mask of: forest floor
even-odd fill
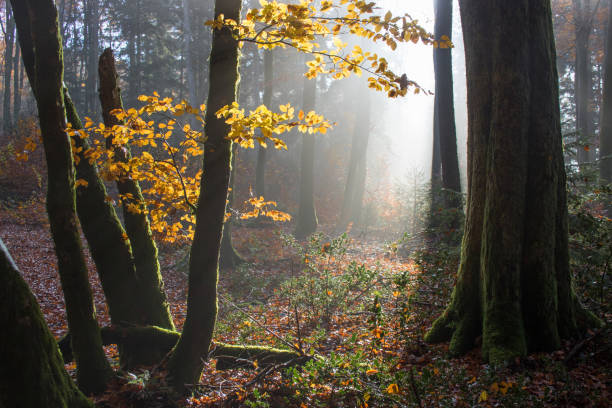
[[[289,226],[260,223],[238,226],[234,230],[235,246],[249,262],[231,271],[221,271],[219,315],[215,340],[231,343],[262,344],[293,348],[322,358],[315,358],[303,367],[286,370],[280,368],[216,371],[213,360],[207,363],[200,383],[194,389],[194,397],[181,402],[186,406],[310,407],[403,406],[430,407],[479,406],[608,407],[612,398],[610,330],[588,332],[586,339],[565,342],[560,351],[531,355],[499,368],[482,363],[478,348],[463,357],[451,359],[447,356],[447,344],[429,345],[422,341],[424,333],[449,300],[455,276],[457,253],[440,248],[439,253],[417,252],[410,257],[398,256],[395,245],[383,241],[375,231],[332,239],[324,233],[307,243],[298,243],[287,234]],[[0,234],[39,302],[51,331],[59,339],[67,330],[63,297],[56,269],[56,261],[43,206],[39,200],[5,207],[0,212]],[[184,248],[161,246],[160,251],[165,287],[177,328],[182,326],[186,313],[187,276]],[[143,401],[150,401],[149,371],[121,373],[121,378],[106,394],[95,398],[98,407],[143,406]],[[109,325],[109,319],[102,291],[92,261],[88,258],[92,285],[100,324]],[[109,357],[117,366],[117,349],[112,346],[105,348]],[[72,363],[66,367],[73,374],[75,368]],[[609,323],[612,315],[602,316]]]

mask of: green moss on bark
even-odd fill
[[[458,280],[449,306],[425,337],[430,342],[445,341],[452,335],[450,350],[455,354],[464,352],[473,346],[475,337],[482,334],[482,353],[485,360],[498,363],[522,356],[531,351],[552,350],[560,347],[560,339],[574,336],[588,325],[598,325],[598,321],[580,305],[572,289],[568,253],[566,188],[561,140],[557,77],[550,5],[546,0],[491,3],[484,4],[470,0],[461,0],[461,6],[467,62],[469,131],[468,136],[468,207]],[[514,28],[520,25],[526,28],[519,33]]]
[[[158,251],[151,231],[144,199],[138,181],[132,179],[127,175],[116,182],[120,194],[132,198],[132,203],[142,211],[137,213],[129,211],[127,205],[123,204],[123,213],[127,235],[130,241],[138,280],[138,301],[143,303],[146,316],[146,323],[170,329],[175,329],[173,323],[166,297],[158,259]],[[101,56],[99,63],[100,87],[100,97],[105,125],[110,128],[120,122],[110,113],[116,109],[123,109],[121,97],[121,91],[118,85],[118,77],[112,50],[108,47]],[[121,148],[112,145],[112,140],[107,138],[107,148],[113,148],[118,159],[124,162],[128,161],[130,157],[129,147]]]
[[[47,208],[58,264],[58,269],[66,303],[67,320],[73,336],[73,346],[76,356],[78,385],[86,392],[101,392],[113,373],[103,352],[86,265],[82,250],[75,205],[74,172],[70,142],[65,130],[66,126],[63,96],[63,63],[57,11],[53,2],[49,0],[29,0],[24,2],[12,2],[16,19],[21,47],[29,65],[27,71],[36,99],[48,173]]]
[[[0,242],[0,324],[3,329],[0,333],[0,342],[2,346],[0,353],[0,406],[28,408],[52,407],[65,408],[78,408],[93,407],[92,403],[79,391],[65,370],[56,342],[48,328],[35,298],[24,281],[1,240]]]
[[[232,143],[226,137],[229,133],[229,125],[221,118],[217,118],[215,113],[224,106],[235,102],[239,80],[239,57],[238,42],[233,36],[229,28],[214,30],[210,60],[210,86],[205,123],[205,133],[207,137],[204,148],[204,163],[197,209],[194,238],[190,255],[189,278],[188,309],[182,335],[168,362],[169,380],[175,390],[181,393],[185,391],[185,384],[193,384],[198,382],[211,342],[217,314],[217,298],[218,264],[231,171]],[[227,19],[239,20],[242,4],[241,0],[217,0],[215,6],[215,17],[222,15]]]

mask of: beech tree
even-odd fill
[[[112,371],[104,353],[88,278],[88,273],[78,229],[75,199],[75,179],[70,140],[66,130],[66,125],[63,92],[63,62],[56,6],[49,0],[16,1],[12,3],[19,38],[27,72],[38,107],[39,120],[47,165],[48,183],[46,205],[58,262],[58,269],[66,302],[67,319],[72,335],[72,342],[77,362],[77,380],[80,388],[87,392],[103,391]]]
[[[464,353],[473,347],[477,337],[482,336],[482,352],[484,359],[490,362],[505,361],[532,351],[551,350],[559,348],[561,338],[573,337],[589,325],[598,324],[597,319],[580,304],[572,288],[568,254],[566,183],[561,136],[557,77],[550,0],[494,1],[460,0],[466,55],[468,98],[468,192],[467,215],[457,282],[447,309],[434,323],[425,339],[430,342],[450,341],[450,351],[454,354]]]
[[[432,164],[433,206],[438,207],[434,203],[442,202],[445,207],[461,209],[461,187],[456,136],[452,64],[452,48],[444,44],[452,39],[452,0],[434,0],[435,22],[434,35],[441,45],[434,49],[435,92],[433,157]],[[442,197],[435,197],[441,194],[435,190],[443,188]]]
[[[64,368],[62,358],[53,335],[49,330],[36,300],[3,243],[0,239],[0,278],[3,282],[0,286],[0,323],[5,329],[0,334],[0,343],[3,347],[0,351],[0,407],[55,407],[78,408],[93,407],[84,394],[77,388]]]
[[[609,2],[607,37],[605,48],[604,76],[603,81],[603,98],[601,122],[600,137],[600,162],[599,166],[601,183],[612,183],[612,29],[611,25],[612,17],[612,3]]]

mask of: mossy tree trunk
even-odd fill
[[[46,323],[36,300],[20,273],[4,245],[0,240],[0,312],[0,323],[4,329],[0,332],[0,379],[0,406],[30,408],[48,407],[69,408],[93,407],[92,403],[77,388],[64,368],[62,358],[55,340]]]
[[[599,167],[601,184],[607,184],[612,183],[612,4],[609,4],[608,26],[607,31],[604,67],[603,90],[603,101],[601,121],[600,140],[600,160]],[[607,215],[612,217],[612,212]]]
[[[199,199],[196,214],[196,223],[189,265],[189,289],[187,305],[187,315],[181,337],[173,351],[168,363],[168,379],[176,391],[183,392],[186,384],[194,384],[199,381],[204,361],[207,359],[217,315],[217,295],[218,265],[231,170],[232,142],[227,138],[230,128],[224,119],[215,117],[219,109],[236,101],[239,78],[239,57],[238,42],[233,36],[229,27],[214,31],[210,61],[210,87],[205,120],[205,133],[207,137],[204,148],[204,160]],[[222,14],[228,19],[239,20],[242,6],[241,0],[217,0],[215,6],[215,18]]]
[[[299,198],[299,206],[295,234],[297,238],[306,238],[316,231],[318,223],[314,201],[314,172],[315,150],[315,138],[314,134],[306,133],[302,136],[301,159],[300,185]],[[303,96],[303,110],[306,113],[314,109],[316,101],[317,80],[304,77]]]
[[[103,390],[112,373],[103,351],[86,265],[79,233],[75,202],[74,173],[70,141],[67,135],[63,94],[63,64],[61,42],[55,5],[52,0],[30,0],[26,1],[12,1],[24,58],[27,50],[33,63],[28,73],[36,99],[48,173],[47,208],[58,264],[58,268],[65,299],[68,324],[73,336],[72,340],[77,362],[77,380],[80,388],[87,392],[95,392]]]
[[[356,115],[353,128],[353,135],[345,188],[338,228],[345,230],[349,223],[360,224],[361,220],[363,205],[363,198],[365,190],[365,184],[367,172],[367,149],[369,140],[370,132],[371,99],[370,94],[366,94],[362,99],[352,94],[353,100],[347,103],[355,103],[354,107],[354,111]],[[357,89],[357,84],[352,85]]]
[[[174,327],[166,297],[158,259],[158,250],[151,231],[145,202],[138,182],[126,174],[116,182],[120,194],[131,198],[122,200],[125,229],[131,245],[139,286],[139,301],[147,303],[147,323],[169,329],[173,329]],[[111,49],[107,48],[100,57],[99,62],[100,90],[100,98],[105,126],[111,128],[120,123],[111,112],[116,109],[123,109],[120,89],[117,82],[118,76],[116,71],[114,57]],[[127,162],[130,158],[130,149],[125,146],[114,146],[110,137],[107,141],[107,147],[113,149],[116,155],[120,161]],[[141,211],[133,212],[128,210],[128,203],[135,204]]]
[[[272,109],[271,105],[273,94],[274,59],[272,50],[264,50],[264,83],[263,104],[270,109]],[[256,171],[255,192],[258,197],[266,197],[265,188],[265,168],[267,156],[267,148],[260,145],[259,144],[258,149],[256,167]]]
[[[448,307],[436,321],[425,339],[431,342],[451,340],[450,351],[454,354],[464,353],[475,345],[476,338],[482,334],[482,352],[485,360],[498,363],[533,351],[557,349],[561,338],[574,335],[587,325],[598,322],[578,302],[572,290],[568,258],[566,185],[562,148],[555,51],[550,4],[548,0],[526,0],[489,2],[462,0],[460,4],[465,41],[468,94],[468,207],[458,280]]]
[[[107,198],[106,188],[98,173],[97,166],[83,157],[76,165],[76,178],[86,180],[87,186],[78,187],[76,194],[77,210],[83,231],[88,243],[91,255],[96,266],[108,307],[112,324],[119,325],[125,324],[154,325],[160,322],[159,316],[164,316],[167,310],[167,305],[161,296],[150,297],[142,288],[142,281],[138,279],[129,241],[125,239],[125,232],[112,204]],[[157,361],[159,356],[166,353],[155,348],[142,345],[133,348],[128,346],[119,347],[121,366],[127,369],[140,365],[150,365]],[[64,88],[64,97],[68,121],[72,124],[73,129],[82,129],[82,124],[66,88]],[[89,143],[77,136],[73,138],[74,145],[84,151],[90,148]]]

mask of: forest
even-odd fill
[[[388,407],[608,407],[612,398],[612,50],[612,0],[0,0],[0,326],[0,408]]]

